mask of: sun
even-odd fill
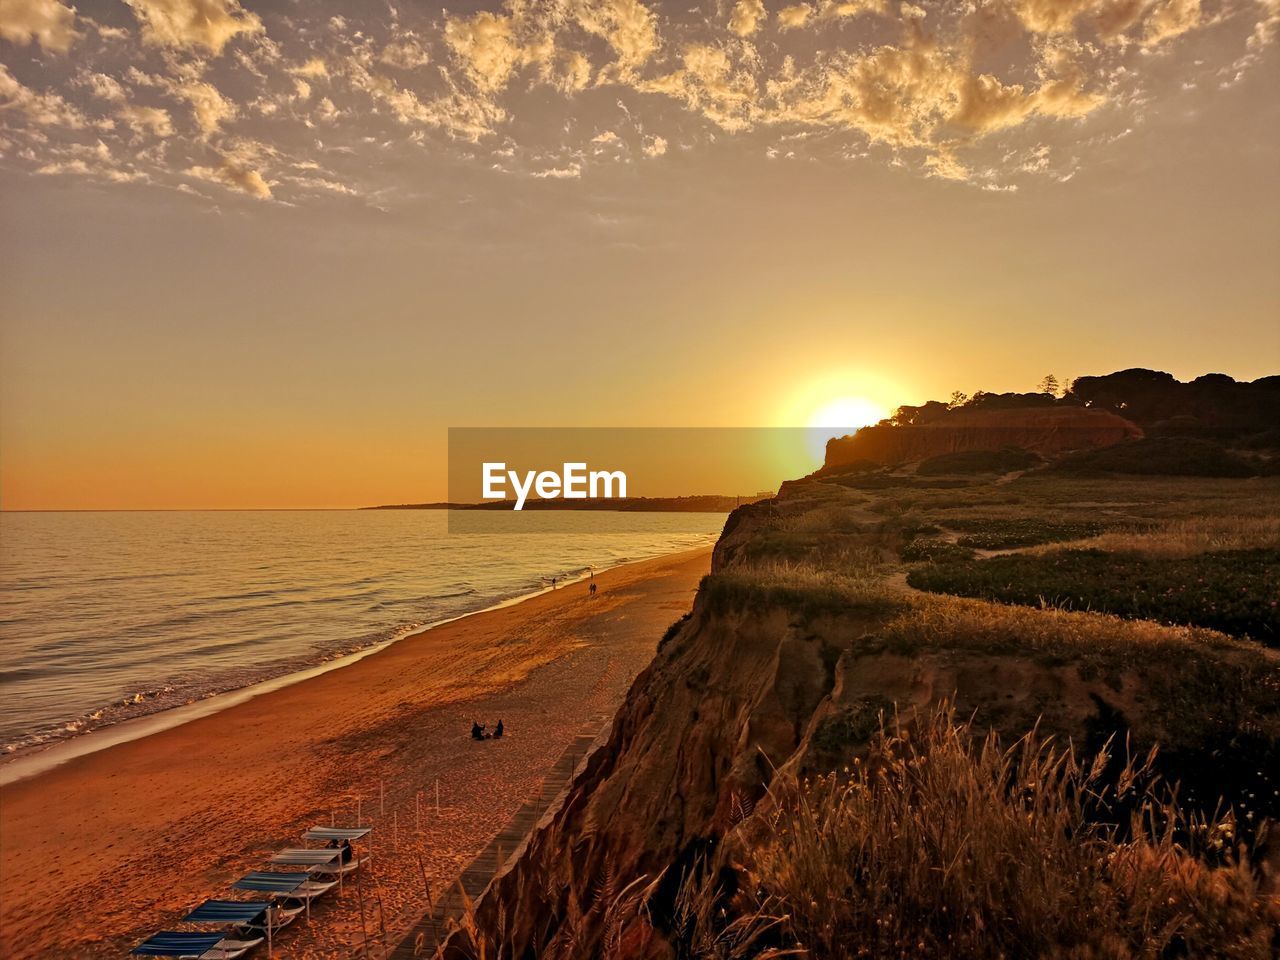
[[[875,424],[888,416],[888,412],[880,405],[864,397],[852,396],[844,396],[827,402],[815,410],[809,418],[808,427],[816,432],[820,432],[827,438],[851,434],[861,427]]]

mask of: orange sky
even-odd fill
[[[1213,370],[1247,380],[1280,371],[1280,112],[1275,2],[1137,2],[1010,0],[980,4],[723,3],[702,8],[627,0],[473,4],[463,11],[317,3],[282,13],[278,6],[208,0],[209,17],[189,17],[193,0],[81,3],[17,0],[0,11],[0,499],[3,509],[342,506],[445,498],[448,426],[797,426],[833,397],[863,397],[884,408],[961,391],[1029,389],[1048,371],[1063,379],[1141,364],[1189,378]]]

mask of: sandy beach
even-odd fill
[[[374,827],[374,862],[361,888],[320,901],[309,929],[299,923],[280,938],[278,954],[314,958],[346,956],[385,926],[392,945],[425,908],[424,873],[434,892],[444,888],[532,794],[572,739],[611,717],[635,675],[648,663],[665,628],[689,609],[698,581],[709,570],[710,550],[702,549],[623,566],[598,575],[594,600],[583,582],[418,633],[345,668],[308,679],[190,723],[83,757],[0,791],[0,954],[9,957],[117,957],[206,898],[228,895],[228,884],[315,824],[353,825],[357,816]],[[468,735],[473,717],[492,726],[500,716],[508,729],[502,741],[473,742]]]

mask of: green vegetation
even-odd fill
[[[973,450],[944,454],[927,459],[918,466],[917,474],[921,476],[933,476],[951,474],[1005,473],[1032,468],[1042,462],[1039,455],[1017,447],[1009,447],[998,451]]]
[[[1056,462],[1050,469],[1062,473],[1089,475],[1117,474],[1239,478],[1256,475],[1258,471],[1254,465],[1211,441],[1185,437],[1166,437],[1141,439],[1074,453]]]
[[[1094,521],[1055,521],[1032,517],[1000,518],[954,518],[947,523],[950,528],[965,533],[958,540],[959,545],[976,549],[1008,549],[1048,543],[1074,540],[1094,536],[1102,532],[1104,524]]]
[[[908,574],[908,583],[917,589],[1037,606],[1048,605],[1080,610],[1094,610],[1170,623],[1204,626],[1235,636],[1248,636],[1268,644],[1278,644],[1280,619],[1280,550],[1261,549],[1198,555],[1184,558],[1157,560],[1131,554],[1112,554],[1097,550],[1063,550],[1033,555],[1013,555],[917,568]]]
[[[935,538],[917,538],[904,545],[899,552],[900,559],[906,563],[927,562],[936,563],[971,559],[975,554],[971,548],[945,539]]]

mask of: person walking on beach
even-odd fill
[[[593,581],[589,585],[589,597],[594,598],[597,591],[597,586]]]
[[[557,579],[556,577],[551,577],[551,587],[554,591],[556,589]]]

